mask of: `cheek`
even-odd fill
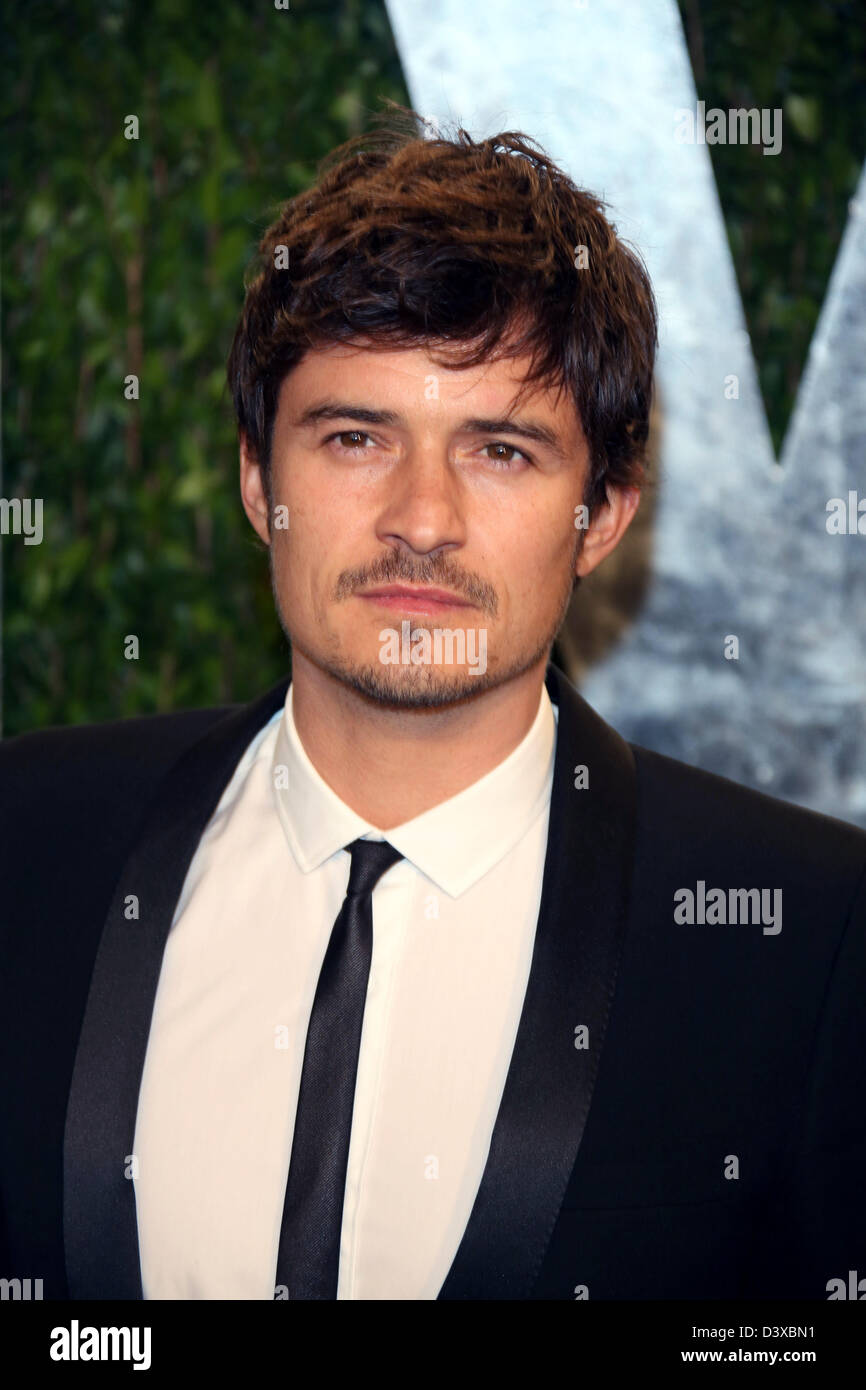
[[[321,532],[323,528],[321,520],[322,511],[303,489],[302,480],[293,479],[294,489],[285,488],[284,492],[288,521],[287,530],[275,534],[279,556],[279,563],[283,570],[293,570],[301,564],[305,565],[310,562],[307,557],[314,556],[322,546]]]
[[[509,578],[508,587],[514,605],[531,621],[534,614],[543,615],[554,611],[560,603],[563,589],[571,582],[571,561],[575,551],[575,534],[563,534],[550,528],[545,532],[541,530],[526,538],[518,560]]]
[[[357,509],[347,509],[344,502],[342,511],[332,505],[317,507],[306,498],[303,507],[292,513],[290,529],[284,536],[274,555],[275,573],[282,579],[284,587],[291,588],[298,597],[313,603],[318,607],[329,602],[341,573],[356,568],[371,558],[370,538],[359,533]]]

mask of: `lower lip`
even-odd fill
[[[436,600],[428,597],[401,595],[365,595],[357,595],[368,603],[398,611],[420,614],[434,614],[457,609],[469,609],[471,605],[455,600]]]

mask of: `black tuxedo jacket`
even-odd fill
[[[545,680],[560,710],[546,864],[530,977],[508,1075],[479,1192],[440,1299],[828,1298],[828,1281],[866,1272],[866,833],[624,742],[552,664]],[[2,904],[0,1278],[43,1278],[44,1298],[141,1299],[134,1188],[124,1169],[132,1148],[139,1087],[164,945],[185,875],[199,838],[249,739],[285,699],[286,681],[249,705],[23,734],[0,745]],[[782,889],[781,931],[754,922],[675,921],[679,889],[700,896],[702,890]],[[140,921],[124,918],[124,897],[133,891],[140,898]]]

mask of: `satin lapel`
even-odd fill
[[[222,718],[183,755],[160,786],[138,842],[123,868],[105,924],[95,963],[71,1082],[64,1139],[64,1234],[69,1291],[71,1299],[142,1299],[134,1187],[129,1177],[140,1083],[165,943],[185,876],[203,830],[249,741],[285,700],[287,679],[259,699]],[[130,893],[139,896],[140,920],[130,922],[124,915],[124,901]]]
[[[635,809],[635,766],[629,745],[589,707],[559,669],[550,664],[546,678],[549,694],[560,707],[548,839],[537,928],[528,984],[514,1048],[483,1176],[461,1244],[438,1296],[439,1300],[522,1300],[530,1298],[555,1224],[585,1128],[606,1029],[626,919],[632,870]],[[588,770],[588,788],[575,789],[575,769],[584,764]],[[582,1024],[588,1028],[588,1048],[575,1048],[575,1029]]]

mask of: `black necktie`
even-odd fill
[[[276,1273],[276,1289],[287,1288],[289,1299],[312,1300],[337,1299],[341,1228],[359,1050],[373,942],[372,892],[380,877],[403,856],[386,841],[356,840],[347,847],[352,857],[346,896],[334,924],[317,985],[307,1035],[281,1228]]]

